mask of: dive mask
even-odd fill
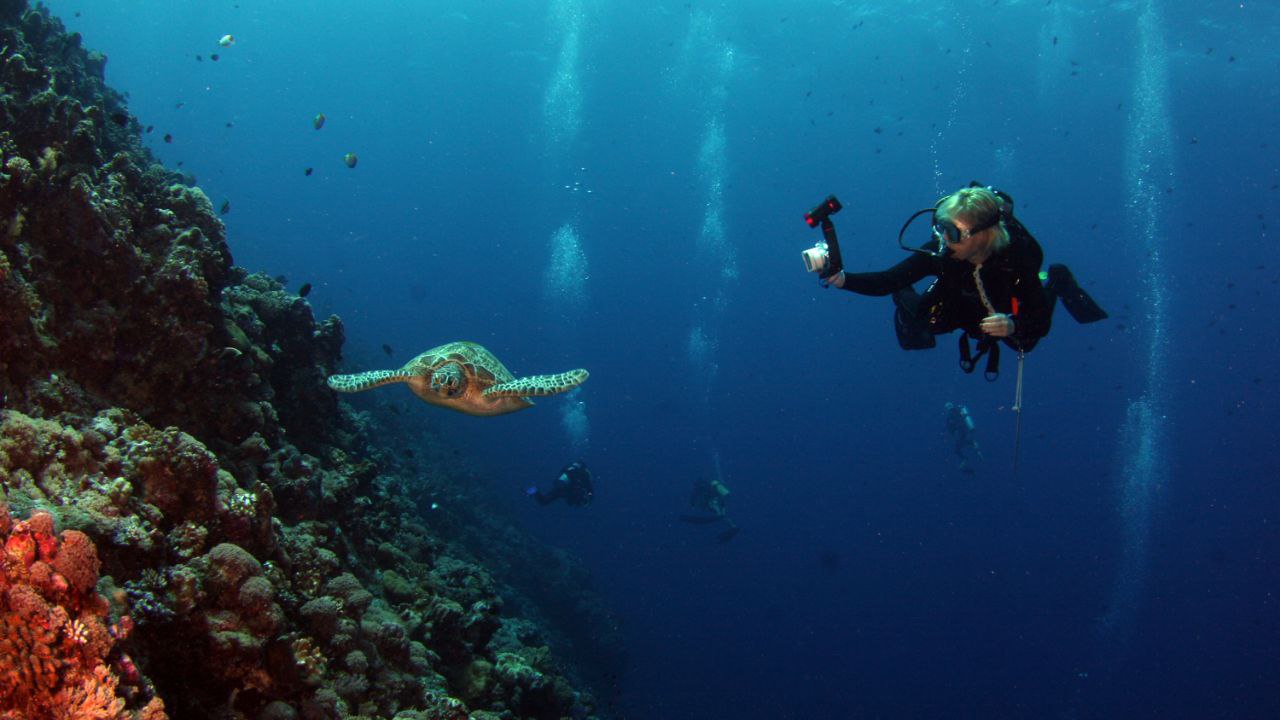
[[[940,246],[944,244],[957,244],[998,224],[1000,219],[998,215],[991,221],[974,227],[967,231],[961,231],[952,221],[939,219],[935,215],[933,226],[933,233]]]
[[[976,226],[967,231],[963,232],[951,221],[938,218],[936,208],[928,208],[918,211],[908,218],[900,230],[898,238],[898,243],[901,248],[910,252],[936,256],[941,256],[945,254],[947,245],[959,243],[968,238],[997,225],[1001,221],[1001,216],[997,215],[988,222]],[[936,243],[936,249],[932,251],[908,246],[903,241],[906,232],[916,219],[928,213],[932,216],[931,228],[933,237]]]

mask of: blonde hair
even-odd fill
[[[1004,202],[992,191],[983,187],[966,187],[940,200],[936,209],[937,219],[949,221],[960,219],[974,226],[981,226],[997,220],[996,224],[983,231],[977,235],[989,235],[990,252],[998,252],[1008,246],[1010,238],[1002,220],[998,220]]]

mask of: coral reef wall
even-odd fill
[[[412,463],[371,441],[374,419],[337,402],[322,380],[339,362],[344,330],[337,316],[317,322],[308,303],[269,278],[233,266],[223,226],[192,179],[161,167],[140,143],[140,127],[120,95],[102,82],[106,58],[86,49],[45,10],[17,0],[0,0],[0,539],[0,715],[17,717],[348,718],[548,718],[605,716],[585,683],[618,673],[623,657],[615,624],[573,560],[538,545],[482,505],[484,498],[424,512],[433,495],[478,486],[437,437]]]

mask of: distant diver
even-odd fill
[[[583,368],[550,375],[539,375],[517,378],[487,349],[473,342],[455,341],[421,353],[398,370],[379,370],[354,374],[329,376],[327,383],[335,391],[349,393],[359,392],[395,383],[406,383],[419,398],[431,404],[476,416],[494,416],[518,411],[533,406],[531,398],[558,394],[573,389],[587,380],[590,374]]]
[[[958,466],[961,472],[967,475],[971,475],[975,472],[970,462],[969,453],[972,452],[979,460],[983,459],[982,453],[976,438],[974,422],[966,406],[947,402],[945,406],[945,432],[952,443],[954,452],[958,459]]]
[[[575,507],[580,507],[590,504],[594,497],[592,475],[584,461],[578,460],[564,467],[546,491],[536,485],[528,488],[525,493],[535,499],[540,505],[544,506],[562,498],[566,504]]]
[[[739,528],[727,514],[727,501],[730,491],[718,478],[709,480],[699,479],[694,482],[689,499],[689,505],[703,514],[682,514],[678,517],[683,522],[702,525],[707,524],[722,523],[727,527],[716,537],[720,543],[728,542],[738,533]]]

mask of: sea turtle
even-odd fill
[[[487,349],[473,342],[457,341],[445,344],[422,353],[397,370],[379,370],[355,374],[330,376],[327,382],[330,388],[340,392],[358,392],[394,383],[407,383],[415,394],[426,402],[472,415],[489,416],[511,413],[532,406],[531,397],[552,395],[568,391],[584,382],[590,374],[583,368],[562,373],[517,378]]]

